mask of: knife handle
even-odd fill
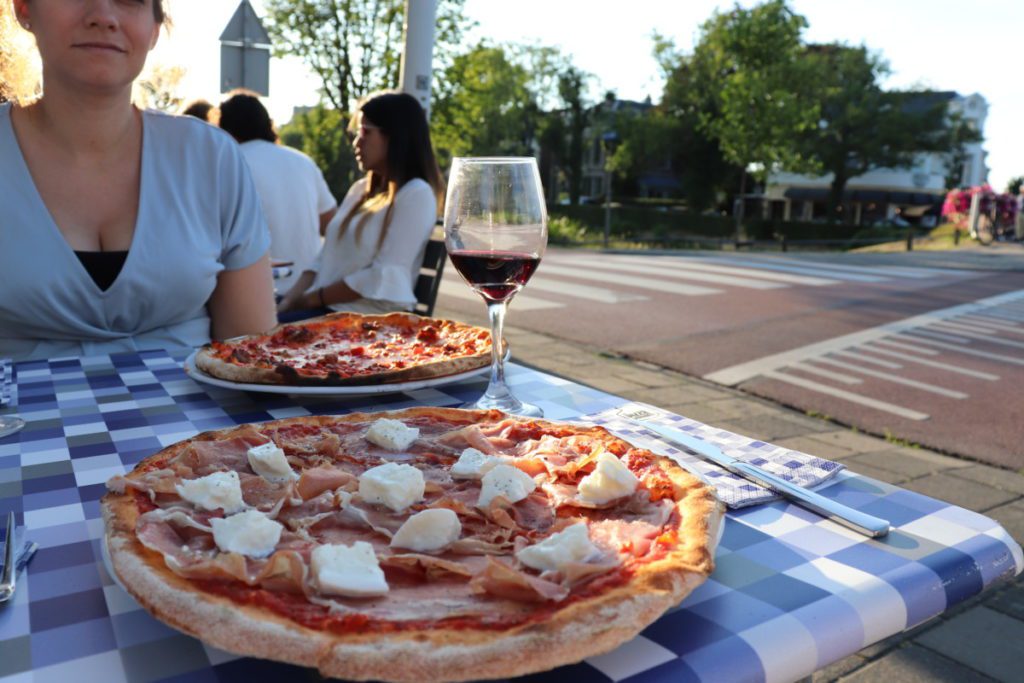
[[[742,461],[735,461],[731,466],[740,474],[776,491],[786,497],[800,501],[803,505],[824,517],[843,525],[858,532],[875,538],[887,535],[891,527],[888,521],[860,511],[828,498],[806,488],[794,484],[778,476]]]

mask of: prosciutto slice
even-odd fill
[[[529,602],[559,601],[568,596],[570,590],[567,586],[528,574],[494,558],[488,557],[488,563],[484,569],[473,577],[470,583],[471,588],[476,591],[518,601]]]

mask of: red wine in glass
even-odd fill
[[[539,256],[535,254],[503,251],[488,251],[458,250],[449,254],[453,266],[474,289],[489,300],[499,302],[506,301],[523,287],[534,273],[540,261]]]

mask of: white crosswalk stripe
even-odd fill
[[[587,304],[617,305],[649,300],[654,293],[689,297],[694,296],[725,295],[744,290],[777,290],[795,287],[823,287],[852,283],[890,282],[899,278],[936,277],[943,272],[924,269],[854,266],[833,268],[828,262],[773,258],[759,260],[734,256],[697,256],[613,254],[568,252],[555,250],[546,256],[524,292],[517,295],[515,307],[519,310],[546,310],[572,306],[575,300]],[[446,271],[440,295],[471,301],[477,296],[466,288],[460,290],[452,284],[462,284],[453,267]],[[1011,324],[1013,320],[999,319],[1005,324]]]
[[[635,272],[674,278],[714,283],[744,288],[764,290],[786,288],[785,284],[761,280],[749,276],[743,277],[718,273],[688,271],[683,268],[663,265],[659,266],[657,262],[643,263],[636,263],[618,259],[614,264],[607,264],[600,261],[581,259],[575,263],[597,268],[604,267],[611,267],[616,271]]]

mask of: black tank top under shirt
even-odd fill
[[[106,291],[113,283],[122,269],[129,251],[75,251],[76,255],[90,276],[101,290]]]

